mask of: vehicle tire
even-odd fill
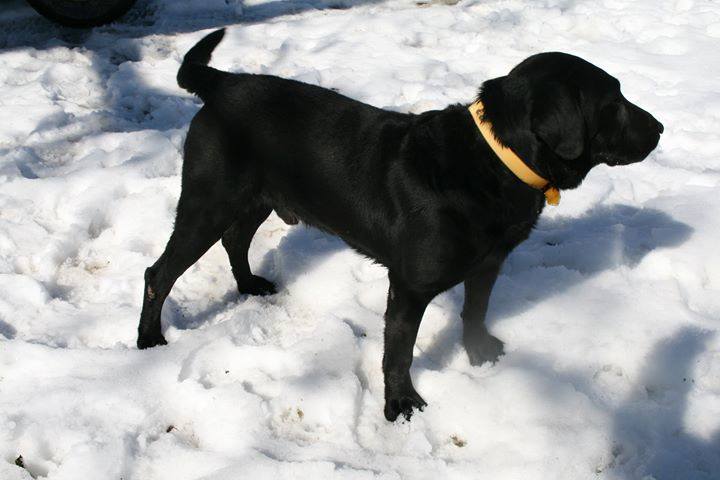
[[[80,28],[98,26],[113,21],[127,12],[136,0],[28,0],[29,4],[38,12],[49,19],[66,26]]]

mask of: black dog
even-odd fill
[[[491,149],[493,142],[509,146],[528,167],[555,189],[576,188],[592,167],[601,163],[617,165],[642,161],[656,146],[664,127],[654,117],[623,98],[618,80],[580,58],[561,53],[542,53],[526,59],[506,76],[485,81],[477,98],[484,106],[483,122],[492,127],[496,140],[484,137],[466,106],[457,105],[416,115],[385,111],[345,97],[330,90],[273,76],[225,73],[207,66],[211,53],[225,34],[221,29],[204,38],[188,52],[178,74],[179,85],[202,98],[205,104],[192,121],[185,144],[182,186],[174,231],[161,258],[145,272],[145,290],[137,344],[140,349],[166,343],[161,333],[160,316],[162,305],[177,278],[221,238],[241,294],[274,294],[274,284],[251,273],[246,252],[254,234],[273,209],[289,224],[300,221],[341,237],[353,248],[387,267],[390,281],[384,338],[385,416],[391,421],[426,405],[413,386],[409,371],[418,328],[425,309],[434,296],[465,281],[464,344],[473,365],[495,361],[503,352],[503,343],[487,332],[484,321],[492,286],[508,253],[528,236],[545,204],[543,191],[520,180]]]

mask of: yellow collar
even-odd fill
[[[545,196],[547,203],[551,205],[559,205],[560,193],[558,189],[550,184],[550,182],[536,173],[529,167],[509,148],[502,145],[495,137],[492,131],[492,124],[482,119],[484,107],[479,100],[469,106],[469,110],[480,132],[497,157],[522,181],[528,185],[543,192]]]

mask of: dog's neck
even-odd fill
[[[491,123],[483,118],[484,110],[482,102],[477,101],[467,107],[477,127],[484,139],[500,161],[519,179],[529,186],[538,190],[542,191],[548,204],[553,205],[558,205],[560,198],[560,192],[546,179],[540,176],[533,170],[510,148],[504,145],[495,137]]]
[[[593,166],[587,152],[577,159],[566,161],[559,157],[548,147],[537,138],[530,128],[526,104],[513,104],[507,105],[505,96],[491,89],[483,88],[478,98],[484,107],[483,118],[493,125],[493,134],[502,144],[516,153],[528,167],[547,180],[554,186],[560,189],[573,189],[579,185]]]

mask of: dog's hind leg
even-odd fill
[[[208,205],[197,201],[192,205],[181,196],[178,206],[178,211],[175,228],[162,255],[145,273],[145,286],[143,298],[143,306],[138,331],[137,347],[141,349],[167,344],[161,333],[160,317],[163,304],[176,280],[191,266],[214,244],[220,239],[223,233],[233,221],[233,216],[225,205],[213,209]]]
[[[212,246],[216,243],[236,219],[242,200],[250,197],[250,181],[238,186],[236,180],[241,174],[229,159],[233,159],[228,137],[219,121],[203,108],[196,116],[191,124],[185,144],[181,194],[178,203],[174,230],[162,255],[145,273],[145,287],[143,293],[143,305],[138,330],[137,346],[142,349],[166,343],[161,332],[161,312],[163,304],[176,280]]]
[[[234,276],[236,280],[238,290],[241,294],[264,295],[276,293],[275,284],[261,277],[252,274],[250,268],[248,260],[248,250],[253,237],[258,228],[271,212],[271,207],[259,206],[248,210],[240,215],[230,227],[222,234],[222,243],[228,254]]]

